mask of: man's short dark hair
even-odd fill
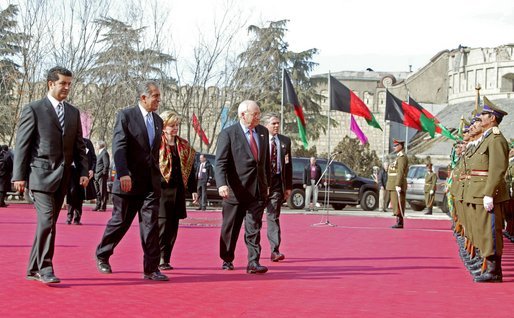
[[[71,71],[65,68],[60,66],[57,66],[50,69],[47,74],[47,82],[52,81],[57,81],[59,78],[59,74],[65,76],[72,77],[73,75]]]

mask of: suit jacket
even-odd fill
[[[110,158],[106,148],[103,148],[98,155],[97,158],[96,166],[95,171],[95,179],[100,179],[103,177],[107,177],[109,176],[110,164]]]
[[[19,121],[16,140],[16,153],[14,159],[13,181],[28,181],[28,187],[32,190],[50,192],[55,192],[63,180],[68,183],[72,162],[76,166],[81,176],[88,176],[88,165],[82,133],[79,109],[64,101],[64,134],[60,125],[56,112],[49,99],[46,97],[40,100],[33,102],[23,107]]]
[[[97,157],[95,151],[94,146],[90,139],[86,138],[83,138],[85,143],[86,149],[86,153],[88,160],[88,171],[95,171],[97,163]],[[96,197],[96,191],[94,186],[94,182],[91,178],[89,182],[87,188],[86,186],[85,197],[84,199],[88,200],[95,199]]]
[[[258,136],[259,150],[258,162],[253,156],[250,147],[240,123],[239,122],[221,131],[218,137],[218,141],[216,154],[215,175],[217,187],[225,186],[229,187],[230,193],[227,202],[235,204],[242,202],[247,202],[253,200],[267,200],[271,174],[268,131],[263,125],[259,125],[254,129]]]
[[[292,181],[293,169],[292,165],[291,144],[291,139],[283,135],[278,134],[278,138],[280,143],[280,158],[281,172],[282,186],[282,190],[292,190]]]
[[[212,167],[211,163],[208,161],[206,161],[204,167],[205,171],[201,176],[201,178],[199,178],[201,166],[201,162],[199,162],[196,166],[196,173],[195,175],[197,179],[197,184],[200,185],[204,185],[211,182],[213,178],[213,174]]]
[[[114,129],[112,151],[116,174],[113,184],[112,193],[134,195],[141,195],[151,192],[155,192],[159,197],[161,192],[160,179],[161,174],[159,168],[159,151],[163,127],[163,122],[161,118],[154,113],[152,115],[155,128],[155,137],[151,146],[150,145],[145,121],[138,105],[118,111]],[[120,178],[124,176],[131,176],[132,184],[132,188],[130,192],[125,192],[121,190]]]
[[[304,184],[309,185],[311,185],[311,165],[310,163],[305,166],[303,176]],[[316,178],[315,176],[316,183],[318,183],[320,179],[322,174],[321,168],[317,163],[315,164],[316,168]]]

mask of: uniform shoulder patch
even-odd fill
[[[492,133],[496,135],[499,135],[500,133],[500,129],[497,127],[493,127],[492,129]]]

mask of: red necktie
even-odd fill
[[[251,129],[249,129],[250,141],[250,147],[253,155],[256,161],[257,160],[258,162],[258,148],[255,140],[253,136],[253,133]]]

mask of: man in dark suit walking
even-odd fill
[[[198,210],[206,210],[207,202],[207,194],[206,192],[208,185],[209,187],[213,178],[212,169],[212,165],[205,157],[202,153],[199,157],[200,163],[197,167],[196,175],[197,179],[197,186],[198,200],[200,204]]]
[[[138,85],[137,90],[139,98],[139,105],[124,109],[118,112],[114,128],[112,149],[116,173],[112,191],[113,208],[112,217],[108,222],[103,236],[96,250],[97,268],[101,273],[110,274],[112,271],[109,260],[115,248],[129,229],[135,216],[139,213],[140,235],[144,253],[144,279],[160,281],[167,281],[168,277],[160,272],[158,268],[160,256],[158,219],[159,207],[159,201],[161,193],[159,162],[159,151],[163,127],[163,121],[155,112],[159,106],[161,96],[158,84],[153,81],[147,81]]]
[[[13,162],[11,154],[7,145],[2,145],[0,148],[0,207],[6,207],[9,205],[5,203],[5,201],[8,192],[11,191],[11,182],[13,166]]]
[[[222,270],[233,270],[234,252],[243,220],[245,224],[245,240],[248,251],[248,260],[247,273],[266,273],[268,268],[259,264],[261,250],[260,241],[260,234],[263,212],[268,196],[268,189],[270,182],[270,172],[269,135],[267,129],[259,124],[260,120],[260,108],[255,101],[248,100],[242,102],[238,108],[239,122],[221,131],[218,138],[216,157],[215,172],[219,195],[223,198],[222,209],[222,224],[220,240],[220,256],[223,261]]]
[[[291,139],[279,133],[280,129],[280,115],[276,113],[267,113],[262,118],[262,122],[269,131],[270,143],[270,153],[271,181],[269,195],[269,200],[267,204],[267,236],[270,243],[271,251],[271,261],[276,262],[285,259],[285,255],[279,252],[281,240],[280,215],[282,203],[287,200],[291,193],[292,189],[292,169],[291,146]]]
[[[22,193],[28,186],[34,195],[34,203],[37,213],[37,225],[34,243],[30,254],[26,279],[31,280],[36,280],[46,283],[57,283],[61,282],[55,275],[52,261],[54,249],[57,219],[69,184],[72,162],[77,167],[80,176],[79,183],[85,188],[88,183],[88,169],[87,160],[83,138],[79,110],[64,100],[68,97],[72,81],[72,72],[62,67],[53,67],[47,74],[48,95],[44,98],[26,105],[22,110],[19,121],[16,140],[16,154],[14,160],[13,182],[16,190]]]
[[[94,178],[94,181],[96,193],[96,206],[92,211],[105,211],[108,199],[107,184],[108,178],[110,175],[110,159],[108,151],[107,153],[106,145],[105,141],[98,141],[97,144],[98,151],[97,160]]]

